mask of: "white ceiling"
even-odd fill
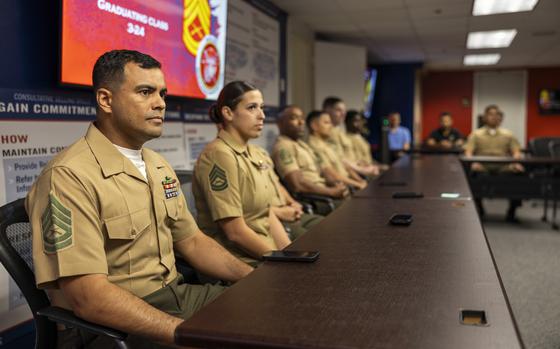
[[[270,0],[276,5],[298,20],[306,24],[321,38],[337,42],[366,46],[368,51],[368,63],[424,62],[425,67],[433,69],[473,69],[462,65],[463,57],[466,53],[501,53],[502,57],[499,63],[491,68],[543,66],[560,65],[560,0],[540,0],[534,10],[530,12],[473,17],[471,13],[474,0]],[[519,32],[510,47],[501,49],[466,50],[467,32],[516,28]]]

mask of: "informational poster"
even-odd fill
[[[228,0],[228,35],[226,49],[226,81],[243,80],[251,83],[262,91],[265,104],[271,106],[280,106],[280,25],[278,21],[264,13],[242,0]]]
[[[185,144],[187,163],[188,164],[187,169],[192,170],[199,155],[207,144],[216,138],[218,131],[217,127],[214,123],[210,121],[208,115],[206,114],[195,112],[184,112],[184,118],[185,122],[184,126]]]
[[[51,158],[84,135],[91,122],[95,119],[95,106],[90,93],[67,93],[57,94],[50,92],[27,91],[0,89],[0,205],[25,197],[30,189],[32,184]],[[179,105],[168,103],[162,137],[146,143],[146,146],[161,154],[174,168],[181,169],[188,168],[188,159],[186,155],[183,122]],[[0,332],[5,330],[31,318],[31,314],[21,293],[4,268],[0,266]]]
[[[83,135],[90,122],[94,118],[95,112],[91,99],[84,95],[59,95],[26,91],[16,91],[0,89],[0,205],[25,197],[34,181],[51,158]],[[0,268],[0,332],[31,318],[31,314],[21,293],[4,268]]]
[[[192,170],[199,155],[207,144],[215,139],[218,133],[217,125],[210,121],[207,115],[199,113],[184,113],[185,122],[184,126],[185,144],[188,165],[187,169]],[[278,129],[275,123],[266,122],[260,137],[250,141],[250,143],[255,144],[265,149],[270,153],[278,135]]]
[[[175,169],[188,169],[188,164],[184,144],[185,144],[183,126],[183,122],[181,118],[181,112],[178,110],[167,110],[165,114],[165,121],[163,127],[163,132],[161,136],[146,143],[145,147],[152,149],[163,156],[171,165]]]

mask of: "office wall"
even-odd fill
[[[433,128],[437,127],[437,117],[440,111],[447,110],[454,114],[456,127],[462,132],[469,134],[473,128],[471,120],[473,111],[472,106],[473,95],[477,92],[474,82],[474,71],[446,71],[444,72],[426,72],[422,78],[422,119],[423,129],[422,134],[425,139]],[[534,137],[549,136],[560,136],[560,115],[540,115],[538,109],[538,94],[541,88],[553,88],[560,89],[560,67],[548,67],[544,68],[534,68],[526,69],[525,103],[520,104],[526,109],[526,118],[522,123],[525,128],[525,137],[519,141],[525,144]],[[486,100],[492,100],[491,96]]]
[[[314,62],[315,108],[321,108],[323,99],[328,96],[338,96],[344,100],[348,109],[364,109],[364,94],[366,62],[366,51],[365,47],[326,42],[316,40],[314,48]]]
[[[560,67],[552,68],[536,68],[528,70],[527,97],[527,139],[542,136],[555,136],[560,137],[560,115],[540,115],[538,108],[539,91],[543,88],[551,88],[560,89]]]
[[[473,86],[473,73],[469,71],[459,71],[455,72],[426,72],[422,77],[422,134],[421,139],[426,139],[433,130],[439,127],[439,116],[442,111],[450,112],[454,118],[454,126],[463,134],[468,135],[471,130],[472,100]]]
[[[292,17],[288,17],[287,28],[287,103],[297,105],[301,107],[305,113],[313,109],[315,104],[314,87],[314,32],[304,24]]]
[[[473,128],[477,125],[479,115],[483,114],[486,107],[493,104],[498,105],[505,116],[502,122],[501,126],[506,129],[510,130],[517,139],[523,144],[526,137],[526,98],[527,74],[525,70],[500,70],[498,71],[482,71],[474,73],[473,107],[472,122]]]

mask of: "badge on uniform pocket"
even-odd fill
[[[176,197],[179,195],[178,188],[178,184],[177,180],[171,177],[166,176],[164,180],[162,182],[163,187],[166,198],[167,199],[171,198]]]

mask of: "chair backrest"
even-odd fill
[[[560,158],[560,138],[554,138],[556,139],[551,140],[548,145],[551,156],[555,158]]]
[[[35,320],[36,332],[36,348],[53,348],[56,344],[56,325],[44,317],[37,315],[37,311],[51,305],[45,291],[37,289],[33,270],[32,249],[32,239],[31,228],[27,214],[24,205],[24,199],[19,199],[0,207],[0,261],[22,292],[30,308]]]
[[[177,176],[181,185],[181,189],[186,199],[187,205],[190,212],[195,219],[197,218],[197,212],[195,204],[195,201],[192,189],[193,171],[187,170],[175,170]]]
[[[529,151],[533,156],[544,157],[550,157],[551,155],[549,147],[549,142],[557,138],[553,137],[536,137],[538,138],[534,138],[529,141]]]

